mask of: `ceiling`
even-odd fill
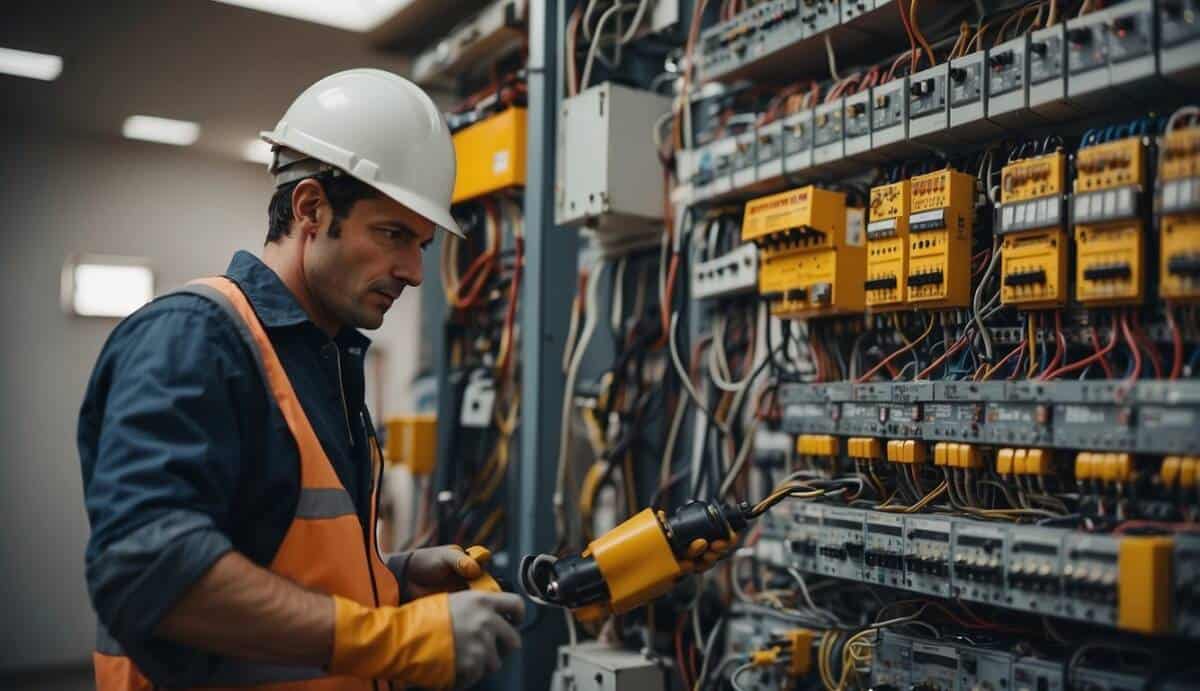
[[[65,59],[62,75],[53,83],[0,75],[4,106],[0,118],[9,126],[59,129],[118,137],[123,120],[130,114],[146,114],[199,122],[202,132],[195,147],[208,153],[237,157],[248,139],[273,126],[296,95],[320,77],[342,69],[367,66],[405,72],[407,61],[398,55],[375,51],[365,35],[205,0],[123,0],[114,4],[81,0],[41,0],[35,3],[0,2],[0,46],[60,55]]]

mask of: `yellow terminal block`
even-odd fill
[[[903,451],[904,442],[901,440],[888,440],[886,448],[887,448],[887,461],[894,463],[903,463]]]
[[[1173,488],[1176,484],[1179,478],[1181,458],[1178,456],[1168,456],[1164,458],[1160,468],[1159,478],[1162,485],[1168,488]]]
[[[1197,482],[1197,468],[1200,463],[1200,458],[1192,457],[1186,457],[1181,460],[1180,466],[1179,485],[1182,488],[1187,489],[1195,487]]]
[[[928,308],[959,308],[968,306],[971,298],[971,258],[977,181],[974,176],[950,168],[910,179],[910,204],[906,301],[910,306]]]
[[[1160,241],[1159,292],[1164,299],[1191,302],[1200,301],[1200,125],[1166,133],[1160,149],[1157,201],[1156,207],[1160,215],[1159,237]]]
[[[526,177],[526,108],[512,107],[455,133],[453,139],[457,164],[457,173],[452,199],[453,203],[459,203],[498,191],[524,185]]]
[[[870,203],[867,230],[867,253],[865,289],[867,307],[876,312],[899,309],[905,305],[906,279],[909,273],[908,250],[910,205],[910,181],[904,181],[872,188],[870,192]]]
[[[998,232],[1003,236],[1001,263],[1001,303],[1027,309],[1041,309],[1065,306],[1067,301],[1068,265],[1069,251],[1062,198],[1066,191],[1066,156],[1061,150],[1050,154],[1018,161],[1004,167],[1001,179],[1001,201]]]
[[[838,454],[838,439],[830,435],[800,435],[797,439],[797,452],[802,455],[825,456],[834,456]]]
[[[390,464],[406,465],[413,475],[426,476],[432,474],[436,464],[437,432],[437,419],[435,414],[415,414],[390,417],[385,422],[387,434],[385,457]]]
[[[1145,148],[1140,136],[1123,139],[1083,148],[1076,156],[1076,176],[1072,203],[1075,222],[1074,235],[1076,250],[1075,298],[1086,306],[1138,304],[1144,299],[1144,269],[1145,237],[1140,200],[1145,188]]]
[[[848,455],[852,458],[863,459],[879,459],[883,457],[882,446],[879,440],[874,438],[860,437],[852,437],[847,440]]]
[[[1015,449],[1013,457],[1013,474],[1018,475],[1027,474],[1027,462],[1028,450],[1024,449]]]
[[[1173,586],[1172,569],[1173,540],[1166,537],[1123,537],[1120,541],[1118,550],[1118,573],[1117,628],[1148,634],[1161,634],[1169,632],[1172,627],[1170,605]]]
[[[742,241],[755,243],[760,249],[759,292],[769,304],[772,315],[788,318],[806,318],[820,316],[861,313],[865,307],[861,277],[865,269],[866,259],[863,210],[846,207],[844,193],[809,186],[747,202],[742,227]]]
[[[983,460],[978,448],[970,444],[958,444],[958,467],[969,469],[983,469]]]
[[[926,448],[923,442],[916,440],[904,440],[902,443],[902,462],[909,464],[923,464],[926,460]]]
[[[1011,448],[1000,448],[997,454],[996,467],[996,472],[1001,475],[1008,475],[1013,474],[1014,468],[1014,458],[1016,450]]]
[[[934,447],[934,464],[937,466],[943,466],[954,465],[950,460],[951,451],[950,447],[955,446],[954,444],[946,443],[937,443]]]
[[[1050,455],[1044,449],[1029,449],[1026,454],[1025,463],[1025,474],[1032,475],[1048,475],[1051,471]]]
[[[813,631],[806,629],[794,629],[786,632],[784,637],[788,640],[790,657],[788,662],[787,675],[793,678],[805,677],[810,673],[812,665],[812,649],[815,636]]]

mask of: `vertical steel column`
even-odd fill
[[[559,55],[564,0],[545,0],[529,3],[528,118],[527,179],[525,190],[525,277],[520,298],[522,411],[515,494],[509,515],[513,574],[520,556],[552,550],[555,542],[552,500],[559,433],[559,416],[565,390],[561,362],[577,272],[577,234],[554,225],[556,126],[562,80]],[[523,634],[523,646],[505,665],[502,684],[505,689],[548,689],[558,650],[565,638],[561,612],[529,604]]]

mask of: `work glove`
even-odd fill
[[[501,668],[501,656],[521,646],[520,635],[510,622],[519,623],[524,614],[524,604],[519,596],[509,593],[493,593],[474,590],[451,593],[448,597],[454,640],[454,655],[455,683],[461,688],[475,686],[484,676],[496,673]]]
[[[370,608],[348,599],[334,595],[335,625],[333,647],[329,668],[331,674],[367,679],[382,679],[399,681],[407,685],[429,688],[448,688],[454,685],[458,660],[456,648],[457,629],[453,626],[449,596],[444,593],[415,600],[403,606]]]
[[[439,592],[452,592],[467,587],[468,582],[479,577],[483,571],[482,566],[457,545],[444,545],[414,550],[394,557],[388,561],[407,597],[420,597]]]

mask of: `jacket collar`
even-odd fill
[[[265,327],[271,329],[288,327],[306,324],[314,331],[324,336],[277,274],[259,258],[247,251],[237,251],[231,260],[225,275],[236,283],[244,293]],[[355,329],[344,327],[333,340],[343,347],[356,348],[364,353],[372,341]]]

